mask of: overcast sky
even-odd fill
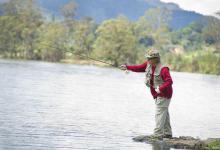
[[[216,13],[218,11],[220,11],[220,0],[162,0],[160,1],[166,2],[170,2],[177,3],[181,8],[185,10],[189,10],[193,11],[206,15],[212,15]]]

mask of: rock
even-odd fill
[[[206,148],[208,144],[218,140],[220,140],[220,139],[215,138],[211,138],[204,140],[198,139],[200,138],[196,138],[189,136],[183,136],[170,138],[166,138],[160,139],[151,137],[151,136],[142,135],[140,136],[134,137],[133,140],[137,142],[145,142],[151,144],[161,144],[167,147],[179,149],[190,149],[201,150],[206,149]]]

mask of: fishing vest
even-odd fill
[[[161,69],[166,66],[164,66],[160,64],[158,64],[155,69],[154,74],[154,82],[153,80],[154,85],[151,85],[155,88],[156,88],[163,84],[164,82],[161,76],[160,75]],[[145,77],[146,75],[145,79],[145,83],[147,87],[150,87],[150,83],[152,72],[152,65],[150,64],[148,64],[145,70]]]

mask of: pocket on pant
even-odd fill
[[[158,97],[155,102],[156,106],[159,107],[168,107],[170,102],[170,100],[162,97]]]
[[[164,101],[162,97],[157,97],[155,101],[155,104],[160,104]]]

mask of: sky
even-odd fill
[[[194,11],[204,15],[213,15],[218,11],[220,11],[220,0],[160,0],[163,2],[172,2],[178,4],[182,9],[187,10]]]
[[[0,0],[0,3],[7,2],[9,0]]]

